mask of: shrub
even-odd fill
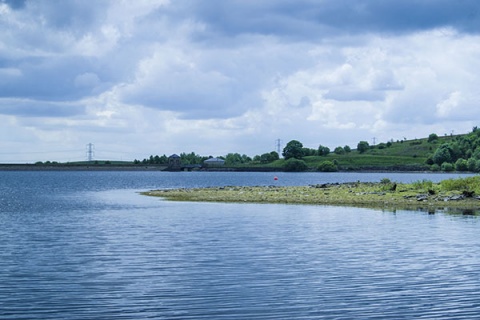
[[[437,164],[433,164],[430,169],[432,170],[430,171],[434,171],[436,172],[441,170],[440,166]]]
[[[468,171],[468,169],[467,160],[463,159],[458,159],[455,163],[455,170],[460,171]]]
[[[477,161],[473,158],[469,158],[467,161],[467,165],[468,171],[475,172],[477,168],[476,167],[476,163]]]
[[[331,161],[324,161],[318,166],[318,170],[322,172],[334,172],[338,171],[338,169],[336,165]]]
[[[380,182],[380,189],[383,191],[396,191],[397,185],[397,183],[392,182],[390,179],[386,178],[382,178]]]
[[[287,160],[284,165],[284,170],[290,172],[299,172],[307,170],[308,167],[307,167],[306,163],[302,160],[297,159],[293,158],[291,158]]]
[[[429,180],[424,179],[422,180],[416,181],[412,183],[413,187],[417,190],[422,190],[426,191],[427,190],[431,190],[433,187],[433,182]]]
[[[454,170],[454,165],[448,162],[444,162],[443,164],[442,162],[441,169],[443,171],[450,172]]]
[[[475,176],[473,177],[469,177],[461,179],[450,179],[441,181],[440,184],[441,188],[446,191],[474,191],[475,193],[479,193],[480,191],[480,178],[479,176]]]

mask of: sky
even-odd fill
[[[87,159],[87,144],[93,144],[94,159],[130,161],[156,155],[193,152],[203,156],[222,156],[232,152],[252,156],[277,150],[279,140],[282,149],[290,140],[298,140],[307,148],[349,146],[354,149],[361,140],[371,144],[395,140],[423,138],[434,132],[438,135],[467,133],[480,123],[480,0],[130,0],[0,0],[0,163],[30,163],[38,161],[81,161]]]

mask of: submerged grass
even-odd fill
[[[380,208],[413,209],[423,208],[429,210],[452,208],[463,208],[471,210],[480,209],[480,197],[476,198],[476,194],[480,194],[480,177],[471,177],[463,179],[447,180],[437,183],[426,180],[418,181],[410,184],[396,183],[384,178],[380,183],[342,183],[302,186],[267,186],[245,187],[234,186],[167,190],[156,190],[142,193],[151,196],[156,196],[175,201],[233,202],[250,203],[274,203],[297,204],[334,205]]]

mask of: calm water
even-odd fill
[[[273,181],[273,173],[171,173],[149,172],[0,172],[0,319],[387,319],[471,319],[480,317],[480,231],[479,219],[472,216],[437,214],[407,211],[385,212],[378,210],[321,206],[193,203],[176,203],[138,195],[138,191],[160,188],[223,185],[299,185],[348,181],[378,181],[386,176],[394,181],[413,181],[425,178],[436,181],[453,176],[408,174],[276,174],[280,180]]]

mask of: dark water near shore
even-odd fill
[[[273,181],[273,173],[199,173],[125,172],[0,172],[0,319],[387,319],[471,319],[480,317],[480,292],[479,219],[472,216],[437,214],[407,211],[385,212],[378,210],[320,206],[197,203],[178,203],[142,196],[136,192],[150,189],[226,185],[303,185],[332,182],[377,181],[385,177],[398,182],[410,182],[423,179],[437,181],[457,175],[317,173],[294,174],[278,173],[279,181]]]

